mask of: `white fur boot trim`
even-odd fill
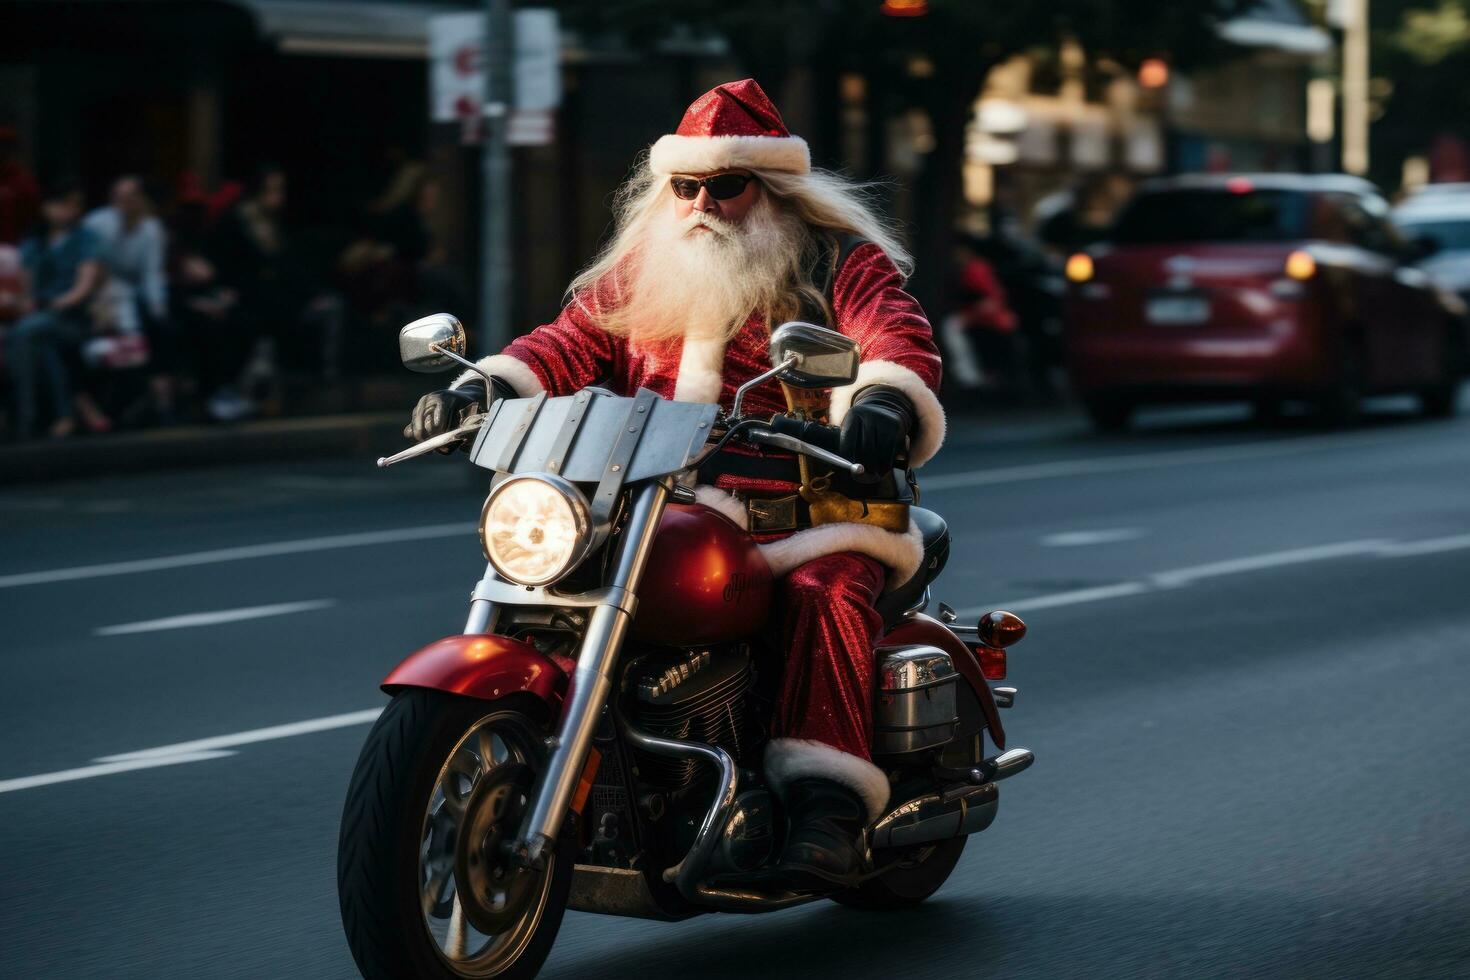
[[[797,779],[815,777],[835,782],[856,793],[862,800],[870,823],[882,816],[890,795],[889,781],[884,773],[872,763],[819,741],[795,738],[777,738],[768,743],[764,757],[766,777],[778,794],[783,793],[786,785]]]
[[[531,397],[542,392],[544,388],[539,378],[525,362],[511,355],[497,354],[480,359],[477,363],[486,372],[510,385],[519,397]],[[483,380],[477,372],[466,371],[457,378],[452,386],[456,388],[471,380]]]
[[[674,393],[674,401],[680,401],[718,404],[723,388],[723,368],[727,341],[721,336],[685,336]]]

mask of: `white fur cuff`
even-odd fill
[[[834,389],[832,393],[830,414],[833,425],[840,425],[851,406],[856,394],[864,388],[874,385],[886,385],[896,388],[908,398],[915,408],[917,431],[910,445],[909,461],[911,468],[916,468],[933,458],[942,445],[945,435],[946,423],[944,411],[936,395],[913,370],[893,362],[879,360],[861,363],[855,380],[852,384]]]
[[[890,795],[890,787],[886,775],[872,763],[819,741],[795,738],[777,738],[768,743],[764,756],[766,778],[779,795],[791,781],[803,778],[821,778],[837,783],[856,793],[862,800],[870,823],[882,816]]]
[[[539,379],[527,364],[518,358],[505,354],[496,354],[481,359],[476,363],[486,372],[510,385],[519,397],[530,397],[541,393],[544,389]],[[476,372],[466,371],[456,379],[451,387],[458,388],[469,380],[484,380]]]
[[[650,151],[649,164],[652,171],[659,175],[711,173],[735,168],[775,170],[796,173],[808,173],[811,168],[809,147],[802,138],[795,136],[682,136],[669,133],[656,141]]]

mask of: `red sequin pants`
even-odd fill
[[[814,740],[870,761],[875,665],[873,651],[883,623],[874,606],[885,585],[885,566],[867,555],[849,552],[822,556],[795,568],[778,586],[786,662],[773,735]]]

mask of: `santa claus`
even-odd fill
[[[912,260],[856,184],[812,167],[807,144],[789,132],[773,104],[753,79],[719,85],[692,103],[675,132],[657,140],[615,199],[616,234],[599,256],[571,282],[560,316],[479,363],[494,379],[492,396],[568,395],[595,383],[627,396],[643,386],[666,398],[730,406],[737,387],[767,369],[771,328],[793,318],[823,322],[857,341],[863,358],[855,383],[831,392],[830,420],[841,428],[841,454],[864,465],[874,497],[893,484],[896,459],[916,468],[934,455],[944,438],[945,419],[936,395],[941,365],[926,316],[904,285]],[[901,584],[917,571],[922,553],[918,534],[904,517],[856,523],[813,521],[794,456],[731,446],[701,470],[697,498],[760,536],[765,557],[782,580],[785,668],[773,735],[765,759],[768,778],[784,799],[791,825],[780,871],[793,888],[817,888],[849,878],[861,868],[860,834],[888,802],[888,779],[870,760],[875,642],[882,624],[874,604],[887,586]],[[484,383],[468,373],[450,389],[424,395],[413,412],[411,434],[420,441],[454,427],[485,398]],[[763,384],[746,395],[745,412],[770,416],[788,409],[777,386]]]

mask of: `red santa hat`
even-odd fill
[[[810,154],[806,141],[790,133],[773,103],[753,78],[719,85],[690,104],[675,133],[663,136],[652,145],[649,163],[657,175],[710,173],[735,168],[747,168],[803,173],[810,171]]]

